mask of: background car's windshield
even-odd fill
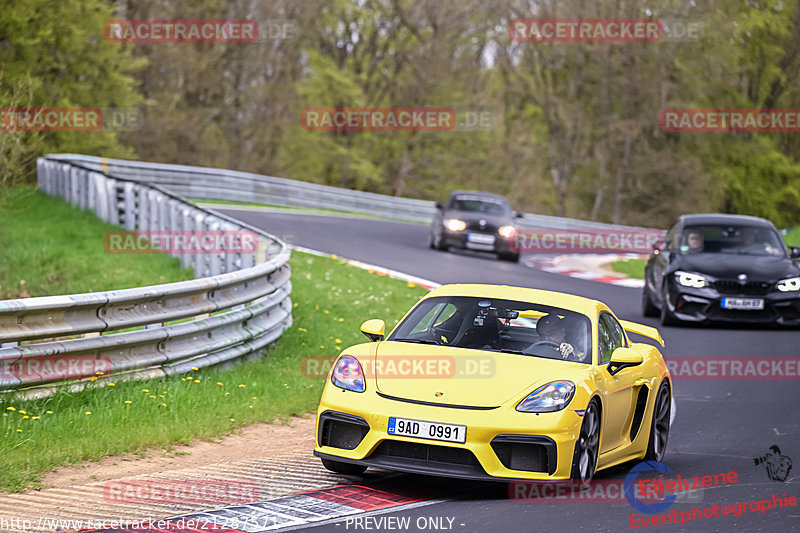
[[[736,225],[699,225],[686,227],[682,233],[679,245],[680,251],[684,253],[716,253],[769,256],[785,256],[787,251],[779,235],[772,229],[765,227]]]
[[[399,325],[387,340],[409,340],[434,343],[438,345],[495,351],[509,351],[531,356],[564,359],[558,350],[560,343],[570,343],[576,356],[569,360],[591,363],[591,329],[589,320],[585,315],[560,308],[532,303],[498,299],[454,296],[429,298],[421,302]],[[542,320],[556,323],[557,336],[551,338],[541,335],[542,328],[536,328]]]
[[[451,202],[449,208],[456,210],[481,213],[493,215],[502,215],[506,214],[510,211],[509,207],[500,202],[476,197],[455,197]]]

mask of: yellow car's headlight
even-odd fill
[[[335,363],[331,379],[332,383],[336,386],[346,390],[357,392],[365,392],[365,379],[363,370],[359,362],[355,357],[348,355],[342,355]]]
[[[538,388],[530,394],[517,405],[516,410],[522,412],[541,413],[558,411],[564,409],[569,403],[573,397],[575,392],[575,386],[573,382],[565,380],[561,380],[548,383]]]
[[[454,232],[462,231],[466,228],[466,224],[464,221],[457,219],[447,219],[444,224],[447,229]]]
[[[779,291],[783,292],[787,292],[800,291],[800,277],[791,278],[782,280],[778,282],[777,287]]]

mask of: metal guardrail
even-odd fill
[[[0,301],[0,344],[0,376],[0,391],[41,386],[64,381],[86,381],[102,371],[104,375],[166,375],[240,359],[259,352],[291,326],[289,247],[277,238],[212,210],[198,208],[158,185],[115,176],[71,162],[42,158],[37,161],[39,186],[44,192],[62,197],[77,206],[94,210],[101,219],[134,231],[251,231],[258,235],[258,252],[234,251],[204,254],[175,254],[185,266],[193,266],[197,280],[104,292]],[[20,341],[81,335],[92,336],[21,345]],[[106,334],[111,331],[145,326],[142,330]],[[167,321],[190,320],[165,326]]]
[[[53,154],[49,158],[75,163],[90,169],[100,170],[115,176],[159,185],[180,196],[199,199],[251,202],[279,206],[288,206],[338,210],[375,215],[402,220],[430,223],[436,211],[435,202],[423,200],[396,197],[380,194],[346,189],[283,178],[222,169],[110,159],[76,154]],[[529,229],[629,229],[633,227],[544,215],[524,213],[522,218],[516,222],[519,227]]]

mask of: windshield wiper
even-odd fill
[[[505,349],[496,350],[492,350],[492,351],[501,353],[505,353],[530,356],[534,354],[518,350],[507,349],[503,348]]]
[[[405,338],[396,338],[391,340],[401,342],[406,342],[422,344],[436,345],[440,344],[434,341],[421,339]]]

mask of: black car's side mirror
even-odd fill
[[[790,247],[790,255],[792,259],[800,258],[800,247],[799,247],[794,246]]]
[[[523,218],[523,213],[516,211],[515,211],[513,216],[515,217],[513,218]]]
[[[439,202],[436,202],[435,205],[436,209],[441,210],[444,208],[443,204]]]

